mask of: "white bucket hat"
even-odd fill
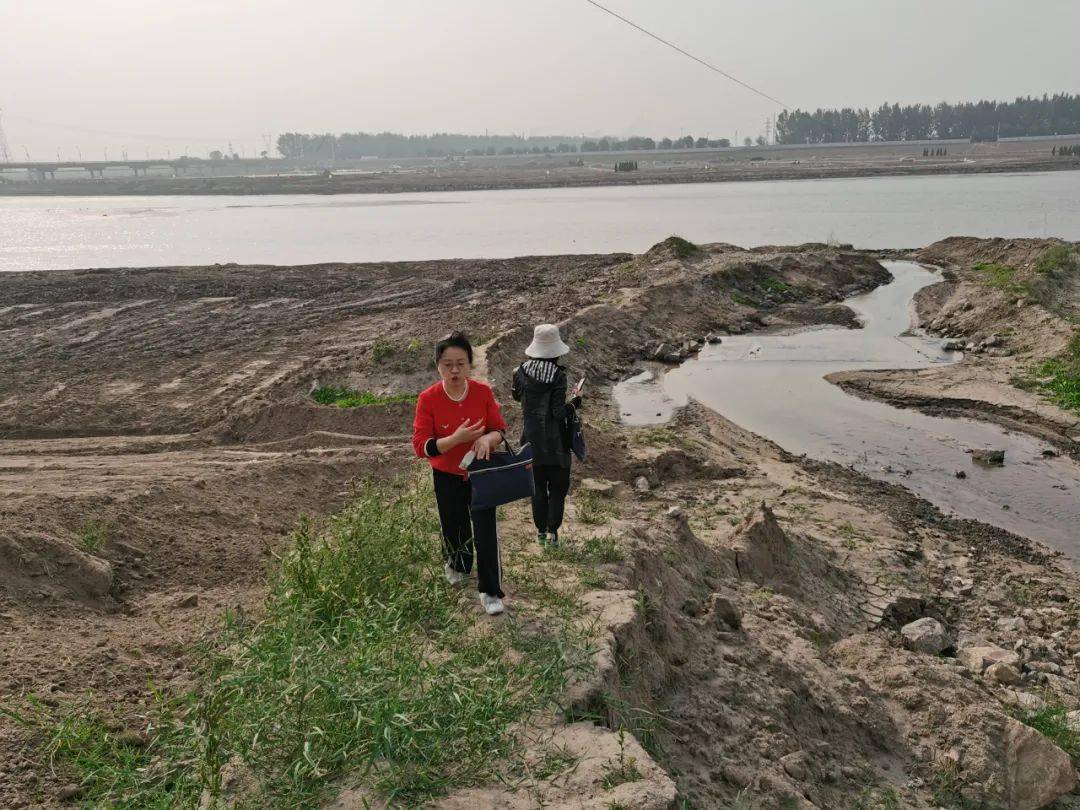
[[[526,355],[531,358],[544,359],[554,359],[569,353],[570,349],[562,340],[558,326],[553,324],[540,324],[535,327],[532,341],[525,351]]]

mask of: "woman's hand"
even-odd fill
[[[476,442],[484,436],[485,431],[484,420],[479,419],[474,423],[469,423],[467,419],[450,435],[451,446]]]
[[[503,438],[501,433],[495,431],[482,436],[474,441],[473,448],[477,459],[481,460],[485,460],[489,459],[492,451],[501,443]]]

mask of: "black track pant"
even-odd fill
[[[570,486],[571,468],[557,465],[534,465],[533,470],[535,487],[532,502],[533,519],[538,532],[557,532],[563,520],[566,497]]]
[[[453,569],[466,574],[471,572],[475,551],[479,592],[500,597],[504,596],[501,586],[501,557],[497,533],[495,509],[470,511],[471,486],[467,478],[433,469],[434,487],[442,530],[444,559]]]

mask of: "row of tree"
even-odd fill
[[[664,149],[721,148],[731,146],[728,139],[695,138],[688,135],[678,139],[664,138],[658,141],[648,137],[635,136],[626,139],[608,138],[586,140],[561,136],[542,136],[536,137],[472,135],[441,133],[430,135],[407,135],[386,132],[375,134],[366,133],[322,134],[284,133],[277,138],[277,150],[283,157],[291,159],[358,159],[364,157],[394,158],[499,155],[554,154],[586,152],[631,151]]]
[[[1063,146],[1052,148],[1052,155],[1061,156],[1065,156],[1080,157],[1080,145],[1067,146],[1063,145]]]
[[[625,140],[610,138],[583,141],[580,145],[580,152],[636,151],[662,149],[726,148],[730,146],[730,140],[726,138],[716,139],[710,139],[702,137],[696,138],[689,135],[674,140],[666,137],[658,141],[648,137],[632,137]]]
[[[814,112],[800,110],[784,111],[776,119],[777,141],[782,144],[950,139],[994,140],[1000,137],[1063,135],[1080,133],[1080,95],[1056,94],[1039,98],[1025,97],[1009,102],[983,101],[952,104],[943,101],[935,106],[886,104],[873,111],[867,108],[819,109]]]

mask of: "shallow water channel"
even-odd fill
[[[851,396],[823,378],[829,373],[846,370],[919,368],[956,359],[941,349],[943,340],[903,334],[910,328],[914,292],[940,279],[936,273],[909,262],[886,262],[895,281],[846,302],[863,320],[864,329],[824,328],[783,335],[728,336],[657,380],[648,372],[618,385],[614,391],[624,422],[638,425],[661,424],[691,396],[746,429],[772,440],[791,452],[848,465],[873,477],[898,482],[949,513],[986,522],[1038,540],[1080,560],[1080,467],[1066,457],[1042,458],[1046,442],[989,423],[934,417]],[[974,462],[966,450],[976,448],[1005,449],[1007,462],[1001,467],[986,467]],[[958,469],[966,473],[964,480],[956,477]]]

